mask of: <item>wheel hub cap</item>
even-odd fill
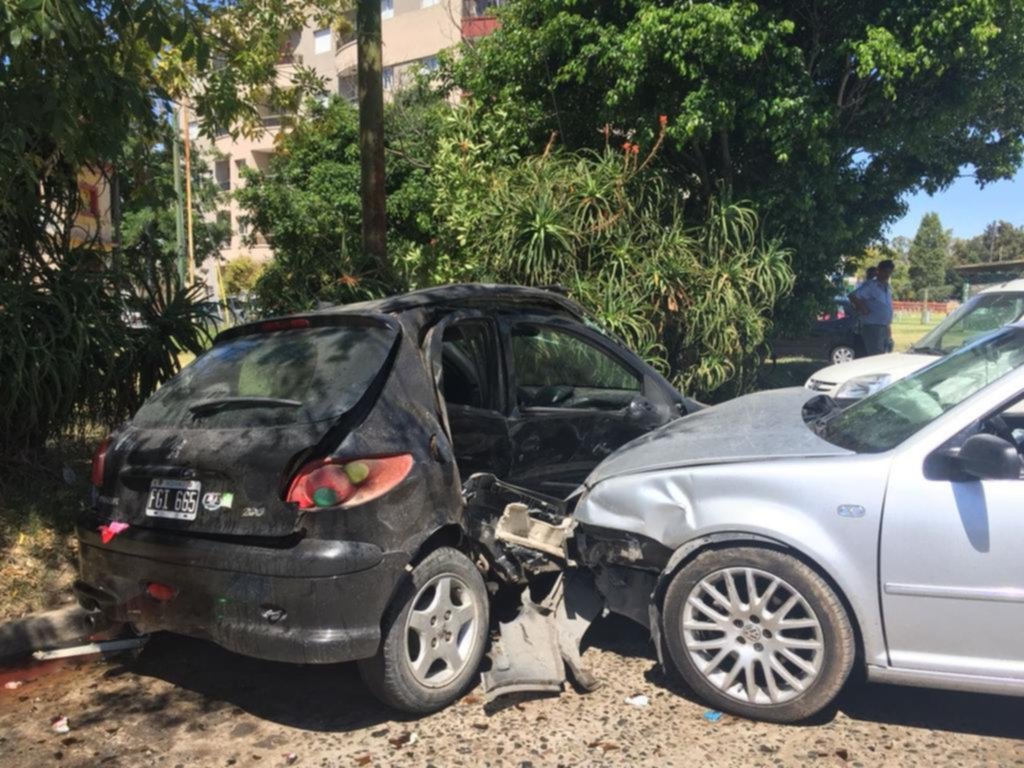
[[[429,581],[416,595],[406,622],[406,660],[415,679],[425,686],[434,688],[446,685],[463,672],[475,649],[480,610],[466,584],[458,576],[443,574]]]
[[[762,634],[759,628],[753,624],[749,624],[744,627],[743,636],[750,642],[759,642],[762,638]]]
[[[769,705],[782,703],[800,696],[819,676],[825,653],[821,623],[806,598],[790,584],[779,577],[760,569],[736,567],[719,570],[708,575],[694,586],[687,598],[680,629],[684,645],[695,667],[707,682],[730,697],[746,703]]]

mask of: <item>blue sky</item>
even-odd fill
[[[994,220],[1002,219],[1018,226],[1024,226],[1024,169],[1020,169],[1012,180],[994,182],[980,189],[972,178],[960,178],[948,188],[932,197],[921,191],[908,199],[909,205],[907,215],[890,226],[886,234],[890,238],[898,236],[913,237],[923,216],[932,211],[938,213],[944,227],[953,231],[954,237],[969,238],[981,233],[987,224]]]

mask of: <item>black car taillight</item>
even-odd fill
[[[98,489],[102,486],[105,473],[105,461],[112,437],[108,436],[99,444],[93,456],[91,471],[91,484]]]
[[[354,506],[378,498],[399,484],[407,476],[413,465],[413,457],[407,453],[395,456],[369,459],[343,460],[330,458],[314,461],[304,466],[291,483],[286,500],[297,504],[300,509],[307,510],[337,506]]]

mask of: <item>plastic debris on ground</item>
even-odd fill
[[[61,734],[67,734],[71,730],[67,716],[59,716],[52,719],[51,724],[51,729],[54,733]]]
[[[638,694],[633,696],[627,697],[624,700],[625,703],[638,708],[648,707],[650,703],[649,696],[642,694]]]
[[[4,684],[4,688],[8,690],[16,690],[24,685],[24,681],[18,680],[9,681]]]
[[[282,757],[284,757],[286,765],[292,765],[296,763],[298,759],[298,755],[295,753],[287,753]]]
[[[720,721],[723,716],[721,712],[713,710],[704,711],[703,718],[710,722],[716,722]]]
[[[406,731],[396,736],[389,738],[389,741],[393,747],[398,748],[414,744],[418,739],[418,734],[415,732],[410,732]]]

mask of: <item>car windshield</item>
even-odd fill
[[[861,453],[877,453],[890,450],[986,386],[1024,364],[1024,328],[1010,327],[979,340],[893,384],[845,409],[823,417],[814,426],[819,435],[833,444]]]
[[[385,326],[350,325],[283,330],[239,336],[215,345],[160,388],[137,413],[132,423],[142,427],[222,428],[273,426],[313,422],[336,417],[354,407],[384,364],[398,332]]]
[[[984,334],[997,329],[1020,318],[1024,311],[1024,292],[998,292],[978,295],[964,304],[950,315],[919,341],[912,346],[910,351],[931,354],[946,354],[961,347]]]

